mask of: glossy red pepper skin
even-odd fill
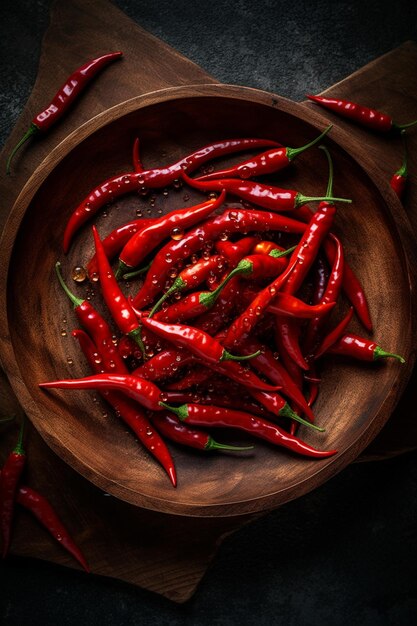
[[[273,383],[281,387],[281,393],[291,400],[297,405],[299,409],[307,415],[311,421],[314,421],[314,416],[303,395],[286,370],[280,361],[275,358],[273,352],[267,346],[263,345],[258,339],[248,338],[242,345],[243,349],[252,352],[260,349],[260,354],[252,360],[253,367],[266,377]]]
[[[372,332],[373,327],[368,304],[364,290],[358,278],[345,259],[344,264],[342,284],[343,290],[351,303],[354,307],[357,315],[359,319],[368,332]],[[330,264],[333,265],[336,254],[336,247],[330,238],[326,238],[323,245],[326,256]]]
[[[19,148],[32,136],[47,132],[66,112],[97,74],[114,60],[119,58],[124,54],[118,50],[117,52],[106,54],[87,62],[72,73],[57,92],[47,107],[35,116],[27,132],[11,153],[7,163],[7,173],[9,173],[11,160]]]
[[[184,181],[191,187],[208,192],[219,192],[224,190],[228,193],[238,197],[245,201],[272,211],[281,212],[293,211],[307,202],[315,201],[319,201],[332,198],[320,197],[306,197],[296,190],[284,189],[252,181],[243,181],[236,179],[224,179],[212,180],[205,182],[190,178],[184,171],[181,175]],[[346,201],[343,198],[338,200]]]
[[[84,223],[99,211],[109,201],[132,192],[154,188],[162,188],[168,186],[181,177],[181,173],[185,170],[192,172],[210,159],[244,150],[277,145],[273,141],[258,139],[238,139],[217,142],[201,148],[167,167],[137,172],[129,172],[112,177],[103,182],[90,192],[82,201],[75,210],[68,221],[64,234],[63,247],[65,254],[68,250],[74,235]]]
[[[195,327],[178,324],[165,324],[156,320],[144,317],[141,322],[148,328],[153,331],[162,338],[173,342],[177,347],[184,348],[206,363],[216,365],[222,361],[231,359],[236,360],[242,359],[242,357],[234,357],[228,353],[222,345],[215,339],[207,333]]]
[[[177,348],[172,348],[161,351],[148,360],[144,362],[132,372],[132,375],[141,377],[153,381],[169,378],[177,373],[179,369],[187,364],[195,361],[195,356],[185,350]]]
[[[3,559],[7,554],[10,542],[15,505],[16,496],[18,489],[20,479],[26,464],[26,455],[23,446],[23,423],[22,423],[17,444],[13,450],[8,456],[2,469],[0,480],[0,525],[3,544],[2,551]]]
[[[140,309],[150,304],[158,293],[162,291],[170,272],[175,265],[196,253],[203,248],[205,242],[212,241],[218,238],[223,233],[229,234],[250,231],[282,231],[290,233],[303,233],[306,229],[306,225],[298,221],[282,215],[267,212],[252,210],[242,210],[230,207],[224,214],[213,219],[208,220],[200,226],[190,231],[179,241],[168,242],[156,255],[142,287],[133,299],[134,308]]]
[[[336,303],[340,295],[343,283],[344,269],[344,254],[343,247],[339,239],[334,234],[329,235],[336,247],[336,252],[330,274],[327,276],[323,261],[320,271],[319,283],[315,286],[314,301],[320,300],[323,303]],[[303,348],[309,362],[311,357],[321,340],[325,325],[328,319],[328,315],[324,315],[315,317],[311,320],[306,330]]]
[[[384,350],[375,342],[365,338],[349,333],[340,338],[336,343],[332,345],[328,352],[330,354],[337,354],[349,357],[363,361],[373,362],[383,358],[387,358],[391,357],[400,361],[400,363],[404,363],[405,359],[400,355],[388,352]]]
[[[197,287],[206,280],[209,283],[214,281],[223,273],[227,266],[224,258],[219,255],[214,255],[206,259],[202,258],[194,264],[187,267],[181,271],[167,291],[161,297],[149,313],[149,317],[154,317],[156,311],[158,311],[163,303],[171,296],[176,293],[180,293],[191,290]],[[207,295],[209,299],[206,305],[206,310],[211,306],[210,299],[210,291]]]
[[[105,254],[103,246],[95,226],[93,226],[93,232],[97,259],[99,279],[102,291],[103,297],[115,323],[122,332],[127,335],[140,342],[140,326],[136,315],[128,300],[120,289],[109,262]]]
[[[112,231],[102,241],[105,254],[109,261],[118,256],[124,246],[131,237],[141,229],[151,225],[155,222],[155,218],[140,218],[127,223],[126,223]],[[98,279],[98,268],[96,255],[94,255],[87,264],[86,267],[90,280]]]
[[[39,383],[39,387],[47,389],[51,388],[64,389],[91,389],[109,391],[119,391],[125,394],[146,408],[153,410],[160,410],[159,403],[161,399],[161,392],[158,387],[151,382],[132,375],[127,375],[103,373],[78,379],[74,379],[51,381]]]
[[[22,506],[32,513],[36,518],[48,531],[55,540],[70,554],[75,558],[88,574],[90,569],[86,560],[82,552],[71,536],[69,532],[49,502],[44,496],[27,486],[20,486],[17,492],[16,500],[18,504]]]
[[[404,152],[403,161],[401,167],[395,172],[390,181],[390,185],[393,190],[397,195],[400,200],[402,200],[405,193],[406,188],[408,179],[408,159],[406,139],[405,131],[403,130],[401,134],[403,138],[404,148]]]
[[[156,431],[152,427],[143,410],[137,404],[137,403],[117,392],[103,391],[102,394],[106,401],[112,406],[116,413],[131,429],[145,448],[161,465],[168,475],[175,488],[177,481],[175,467],[174,463],[165,443]],[[78,341],[82,351],[86,358],[93,372],[97,374],[106,373],[101,363],[97,363],[97,351],[96,347],[87,334],[79,330],[75,330],[71,333]]]
[[[217,240],[215,243],[215,250],[224,257],[232,268],[244,257],[251,252],[253,247],[258,241],[258,237],[248,236],[249,237],[244,237],[236,242]]]
[[[337,325],[337,326],[330,331],[316,350],[314,356],[316,359],[319,358],[329,350],[344,334],[346,329],[352,318],[354,310],[353,307],[350,307],[349,311],[344,317]]]
[[[375,109],[369,108],[353,102],[342,99],[325,97],[312,95],[306,95],[310,100],[339,115],[357,123],[368,129],[382,133],[388,133],[393,130],[394,126],[392,118],[388,115]]]
[[[318,143],[331,130],[332,126],[329,126],[317,137],[304,146],[298,148],[294,148],[281,146],[263,153],[232,167],[205,175],[198,178],[199,181],[205,181],[214,180],[220,178],[235,178],[246,179],[276,172],[288,166],[296,156]]]
[[[194,426],[236,428],[275,445],[285,448],[300,455],[318,459],[323,459],[332,456],[338,452],[336,450],[322,451],[316,449],[294,436],[287,433],[277,425],[270,422],[259,416],[255,416],[251,414],[222,407],[208,406],[190,403],[178,407],[175,412],[181,420]],[[166,407],[171,411],[172,407]]]
[[[156,413],[152,416],[152,421],[156,427],[165,437],[182,445],[204,451],[222,450],[231,451],[245,450],[250,449],[247,447],[238,447],[219,443],[213,439],[211,435],[201,430],[192,429],[187,425],[183,423],[174,415],[167,411]]]
[[[225,192],[222,192],[219,197],[194,206],[173,211],[166,215],[156,220],[153,224],[146,227],[137,232],[125,245],[119,256],[119,263],[125,269],[137,267],[149,253],[166,238],[170,237],[172,231],[176,228],[183,230],[192,227],[206,219],[217,209],[223,204],[226,196]]]

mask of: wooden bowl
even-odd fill
[[[369,444],[388,418],[411,372],[413,358],[415,303],[410,286],[414,285],[411,231],[400,204],[374,166],[363,158],[361,148],[340,130],[334,127],[326,141],[334,159],[336,195],[353,199],[353,205],[340,205],[335,228],[344,242],[348,260],[363,282],[370,304],[375,340],[388,350],[403,354],[408,361],[404,367],[396,361],[367,365],[335,359],[325,366],[321,393],[314,409],[319,423],[327,428],[323,435],[301,427],[299,436],[320,449],[338,448],[339,454],[324,461],[309,460],[255,441],[254,453],[237,456],[215,454],[204,457],[172,446],[178,473],[178,487],[174,489],[161,468],[138,445],[131,434],[91,392],[42,391],[37,386],[40,381],[88,375],[89,369],[69,331],[79,326],[70,304],[58,285],[54,270],[55,260],[62,260],[64,275],[76,293],[84,298],[92,286],[78,285],[70,280],[72,267],[84,264],[94,250],[90,226],[83,228],[66,258],[62,252],[62,236],[67,219],[80,200],[100,181],[118,172],[131,170],[130,156],[133,139],[139,135],[145,168],[170,162],[213,140],[236,137],[266,137],[291,146],[303,145],[327,125],[324,117],[289,101],[255,90],[234,86],[201,85],[163,90],[133,99],[111,109],[80,128],[55,149],[31,177],[16,202],[4,232],[1,247],[1,282],[6,297],[2,303],[1,358],[17,397],[37,429],[53,450],[76,470],[106,492],[134,504],[166,513],[195,516],[230,516],[274,508],[317,487],[347,465]],[[117,201],[95,220],[102,237],[116,225],[134,218],[137,210],[152,214],[192,204],[201,194],[184,188],[155,193],[154,208],[150,208],[150,199],[132,195]],[[324,155],[315,149],[303,154],[286,172],[270,178],[277,184],[296,188],[306,195],[322,195],[327,183],[327,168]],[[91,301],[103,310],[98,290]]]

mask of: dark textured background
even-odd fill
[[[12,558],[0,564],[0,624],[21,626],[25,624],[160,625],[264,625],[307,626],[324,623],[334,626],[412,625],[417,622],[417,453],[412,453],[389,461],[354,465],[314,492],[253,523],[226,540],[191,602],[179,607],[155,595],[111,580],[102,579],[35,561]],[[268,0],[203,1],[199,0],[119,0],[115,3],[140,25],[163,39],[222,81],[266,89],[299,101],[306,92],[318,92],[410,38],[417,41],[417,4],[415,0],[350,2],[344,1],[288,2]],[[50,0],[3,0],[0,6],[0,144],[4,142],[31,91],[36,75],[41,39],[48,22]]]

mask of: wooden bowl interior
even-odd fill
[[[318,423],[326,428],[324,435],[300,427],[299,435],[309,443],[323,449],[338,448],[339,455],[324,461],[307,460],[256,441],[254,452],[237,455],[202,455],[171,445],[180,481],[174,490],[161,468],[141,448],[128,430],[94,392],[41,391],[37,385],[40,381],[88,375],[89,368],[70,332],[81,325],[56,280],[54,265],[58,258],[63,264],[63,275],[80,298],[90,297],[93,304],[106,315],[97,285],[71,282],[72,267],[86,264],[93,251],[90,223],[79,234],[66,258],[61,247],[65,224],[73,209],[92,187],[113,174],[131,170],[131,150],[134,138],[140,137],[141,154],[145,168],[167,164],[214,140],[236,137],[264,137],[278,140],[285,145],[298,146],[313,138],[321,129],[299,115],[297,109],[227,97],[198,97],[160,101],[119,117],[95,131],[67,154],[42,184],[24,212],[10,260],[7,297],[10,337],[18,369],[27,393],[20,399],[40,433],[60,456],[103,490],[138,505],[170,513],[193,515],[229,515],[270,508],[313,489],[360,452],[389,416],[389,396],[401,376],[401,367],[396,361],[367,365],[336,358],[327,361],[323,369],[323,384],[315,409]],[[395,225],[386,206],[388,201],[354,157],[335,141],[333,131],[326,141],[335,162],[335,195],[354,199],[352,205],[339,205],[335,228],[344,243],[348,261],[361,278],[368,297],[377,340],[385,349],[407,354],[410,307],[404,258]],[[102,238],[114,227],[138,215],[153,216],[202,200],[203,194],[183,187],[155,192],[144,198],[138,194],[119,199],[95,220]],[[299,157],[289,169],[268,179],[275,184],[299,189],[304,195],[323,195],[327,184],[327,166],[324,154],[315,148]],[[243,159],[241,155],[219,162],[219,166]],[[228,440],[249,441],[246,437],[232,435]],[[360,334],[366,334],[357,323],[353,324]]]

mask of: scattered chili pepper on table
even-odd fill
[[[12,529],[12,524],[15,506],[15,501],[20,479],[26,463],[26,454],[23,445],[24,421],[22,421],[16,446],[7,458],[2,470],[0,478],[0,525],[3,544],[2,551],[3,559],[8,552]]]
[[[58,121],[75,101],[81,93],[98,73],[113,61],[119,58],[124,54],[120,51],[106,54],[89,61],[80,67],[72,74],[68,78],[55,95],[49,105],[32,120],[30,127],[12,151],[7,161],[6,169],[8,175],[10,172],[10,167],[13,157],[23,144],[33,136],[46,133],[50,128],[54,124]]]
[[[337,98],[332,98],[314,95],[306,95],[309,99],[323,107],[363,126],[368,129],[384,134],[394,131],[399,132],[404,129],[413,126],[417,124],[417,120],[407,123],[401,125],[394,122],[391,116],[375,109],[367,107],[357,103]]]

